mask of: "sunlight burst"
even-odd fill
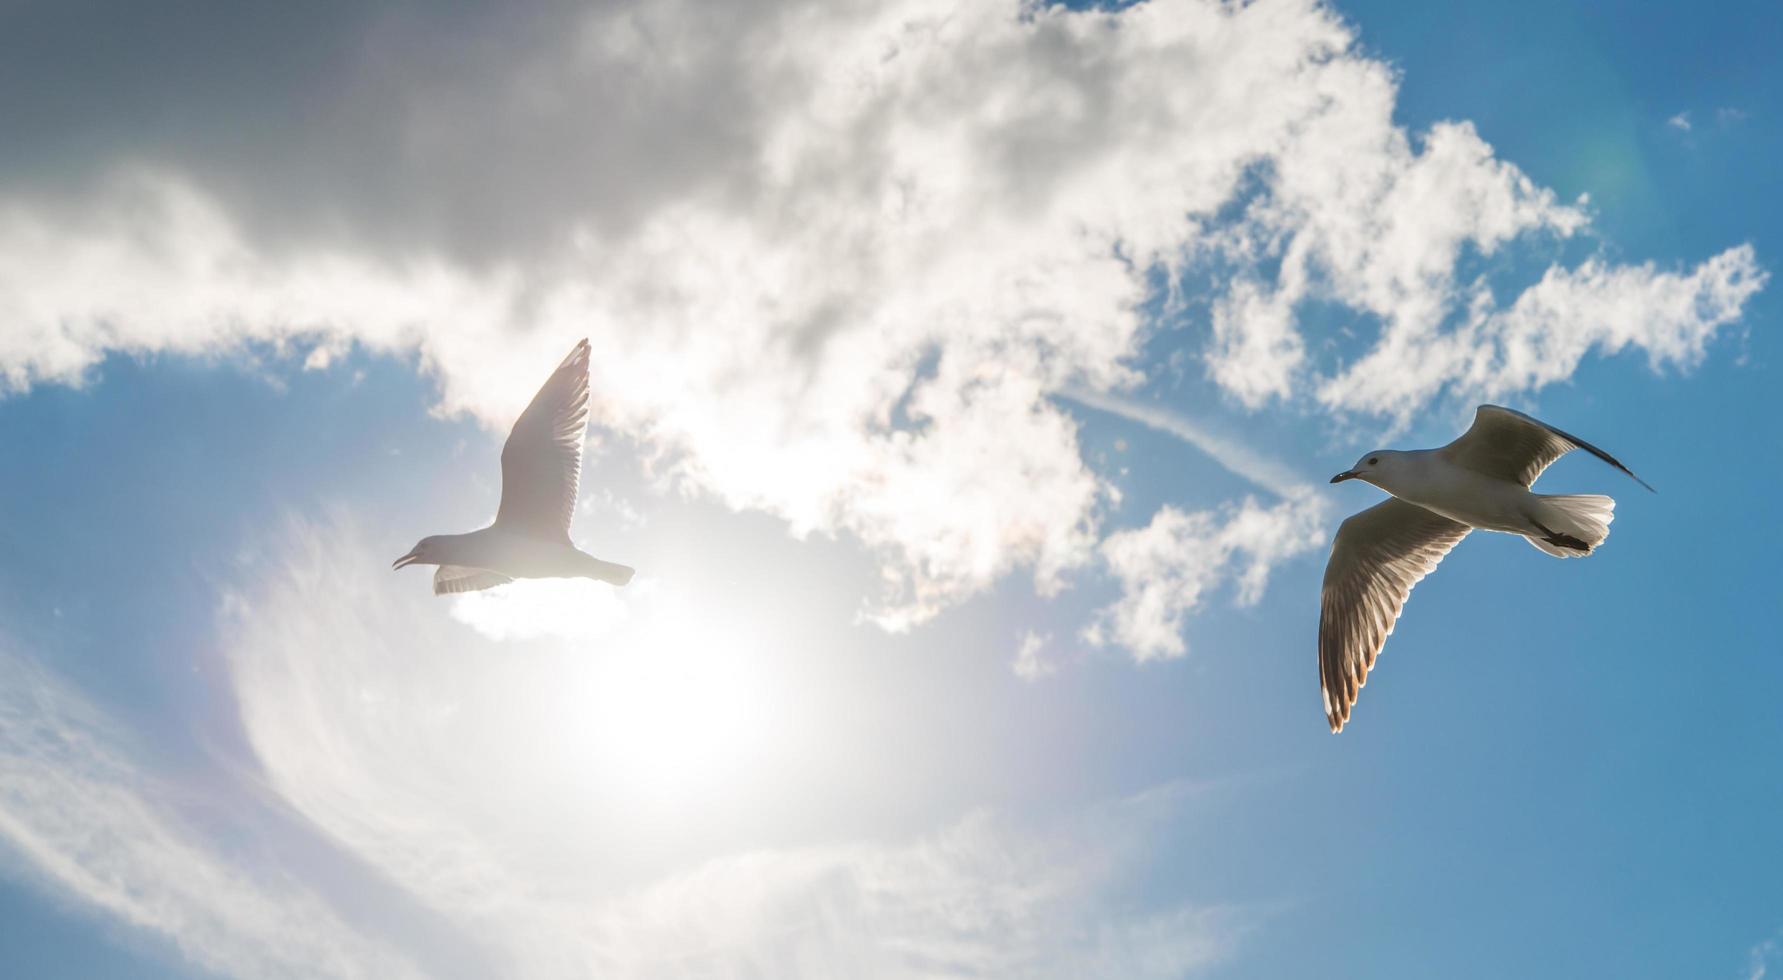
[[[786,741],[787,699],[771,665],[761,655],[763,624],[711,603],[695,603],[650,580],[640,581],[622,597],[602,586],[572,580],[545,580],[462,596],[454,603],[453,616],[495,640],[557,639],[536,703],[514,706],[517,726],[547,733],[581,785],[564,788],[643,812],[742,795]]]

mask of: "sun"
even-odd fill
[[[538,749],[550,758],[566,792],[644,812],[726,801],[748,793],[790,740],[791,699],[774,663],[761,655],[771,639],[769,625],[733,608],[691,600],[658,582],[643,580],[621,593],[590,582],[546,580],[520,583],[458,598],[451,614],[497,642],[544,641],[511,656],[535,659],[524,666],[537,672],[531,703],[512,705],[514,726],[552,743]]]
[[[772,740],[774,716],[772,693],[747,635],[733,629],[718,629],[686,611],[654,620],[602,675],[601,716],[590,718],[593,740],[623,749],[615,762],[640,790],[676,796],[724,782],[751,763]]]

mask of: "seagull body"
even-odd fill
[[[575,347],[543,385],[514,426],[501,454],[503,488],[497,515],[490,527],[463,534],[429,536],[392,564],[395,569],[414,564],[437,564],[433,585],[435,595],[488,589],[517,578],[584,577],[624,586],[631,579],[634,569],[589,556],[572,545],[568,532],[578,494],[582,449],[587,423],[589,343],[585,338]]]
[[[1545,495],[1529,489],[1546,466],[1573,449],[1584,449],[1648,487],[1618,460],[1587,442],[1512,409],[1481,405],[1469,430],[1449,445],[1431,450],[1371,452],[1330,482],[1360,479],[1388,492],[1393,498],[1348,518],[1338,529],[1322,587],[1319,641],[1321,689],[1331,731],[1340,731],[1410,591],[1472,529],[1518,534],[1541,551],[1562,558],[1589,556],[1608,536],[1615,501],[1603,495]]]

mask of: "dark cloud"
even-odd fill
[[[177,172],[218,197],[262,245],[345,241],[395,255],[440,251],[469,264],[529,257],[578,229],[616,237],[666,199],[694,192],[747,195],[755,154],[767,64],[750,60],[751,37],[772,36],[780,19],[771,3],[535,5],[523,7],[323,4],[154,5],[26,4],[0,14],[0,177],[11,196],[79,196],[121,168],[142,167]]]

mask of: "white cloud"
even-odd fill
[[[1065,396],[1088,406],[1127,418],[1190,443],[1218,464],[1279,498],[1275,506],[1263,507],[1247,496],[1240,506],[1187,514],[1170,504],[1159,509],[1146,527],[1111,533],[1101,544],[1101,557],[1120,585],[1120,595],[1081,632],[1084,640],[1098,646],[1117,645],[1127,649],[1140,661],[1186,653],[1182,632],[1186,617],[1200,606],[1206,593],[1231,579],[1236,584],[1235,599],[1243,606],[1259,601],[1273,567],[1310,550],[1326,540],[1326,505],[1293,468],[1245,442],[1213,433],[1206,425],[1163,406],[1116,396],[1072,391]],[[1015,667],[1019,676],[1045,668],[1024,643]]]
[[[1704,262],[1688,273],[1661,272],[1652,266],[1610,266],[1593,259],[1572,270],[1553,268],[1505,309],[1494,309],[1481,290],[1464,322],[1449,334],[1428,336],[1377,349],[1325,384],[1319,398],[1329,404],[1403,416],[1447,388],[1491,397],[1536,389],[1570,377],[1587,354],[1612,355],[1631,348],[1644,351],[1653,370],[1696,365],[1719,328],[1736,321],[1747,302],[1768,280],[1749,246],[1738,246]]]
[[[167,803],[182,792],[143,772],[122,746],[134,739],[45,672],[9,652],[0,652],[0,841],[17,857],[19,868],[59,895],[170,942],[188,960],[220,975],[247,978],[416,978],[423,974],[393,948],[346,923],[320,896],[292,879],[289,869],[246,867],[251,850],[227,853],[218,845],[218,835],[186,820]]]
[[[1755,944],[1747,953],[1746,980],[1762,980],[1769,975],[1769,968],[1777,962],[1779,952],[1783,950],[1783,946],[1775,936]]]
[[[1103,900],[1125,875],[1145,863],[1144,846],[1160,817],[1181,802],[1168,790],[1097,808],[1063,826],[1035,829],[982,812],[910,843],[756,853],[717,861],[655,885],[600,918],[611,971],[624,976],[755,977],[1099,977],[1178,978],[1194,975],[1230,956],[1256,916],[1242,909],[1183,905],[1150,912],[1118,912]]]
[[[80,196],[0,192],[0,368],[10,387],[77,379],[108,351],[228,353],[256,340],[300,346],[317,367],[354,342],[376,351],[417,351],[442,384],[442,406],[503,426],[573,337],[594,338],[598,423],[638,440],[663,482],[781,517],[795,534],[851,534],[880,559],[887,584],[865,615],[889,629],[907,628],[1021,570],[1048,594],[1094,560],[1109,487],[1082,459],[1073,422],[1048,396],[1067,389],[1106,394],[1139,383],[1154,272],[1214,271],[1207,376],[1248,407],[1315,394],[1327,406],[1400,416],[1448,390],[1535,388],[1567,375],[1585,353],[1632,347],[1667,365],[1696,357],[1764,280],[1749,249],[1735,249],[1681,274],[1602,263],[1556,268],[1505,309],[1456,272],[1466,257],[1575,235],[1587,217],[1503,162],[1467,123],[1443,123],[1415,137],[1394,124],[1395,80],[1330,9],[1309,0],[1156,0],[1110,12],[1002,1],[786,2],[749,4],[621,3],[528,17],[501,31],[473,16],[420,12],[374,18],[325,76],[292,80],[310,101],[284,134],[233,146],[225,116],[195,140],[122,145]],[[1297,314],[1306,301],[1330,301],[1382,324],[1372,349],[1350,365],[1327,366]],[[1510,363],[1530,346],[1561,352],[1530,367]],[[441,61],[431,53],[459,42],[478,56]],[[1595,311],[1627,309],[1640,315],[1610,324]]]
[[[1271,398],[1285,399],[1291,395],[1296,377],[1305,364],[1305,343],[1294,323],[1294,305],[1302,295],[1292,288],[1269,288],[1251,279],[1239,277],[1216,299],[1212,312],[1213,345],[1208,355],[1208,376],[1250,408],[1260,407]]]
[[[1012,664],[1012,671],[1020,678],[1027,681],[1034,681],[1054,673],[1058,670],[1057,662],[1040,657],[1041,652],[1051,640],[1051,635],[1028,631],[1023,636]]]
[[[1671,127],[1687,133],[1693,129],[1689,112],[1686,110],[1678,113],[1667,119],[1667,125]]]
[[[1383,65],[1358,59],[1331,74],[1332,102],[1287,136],[1259,178],[1261,186],[1248,206],[1247,219],[1224,233],[1221,249],[1241,264],[1232,289],[1215,299],[1215,346],[1209,356],[1209,376],[1254,408],[1286,394],[1310,371],[1294,309],[1305,300],[1322,298],[1383,322],[1377,349],[1404,335],[1423,336],[1438,330],[1452,301],[1455,270],[1464,248],[1488,255],[1516,237],[1539,233],[1568,236],[1586,224],[1580,208],[1563,205],[1510,164],[1498,160],[1468,123],[1441,123],[1429,130],[1414,149],[1412,137],[1390,122],[1395,91]],[[1272,263],[1279,267],[1268,284],[1258,281]]]
[[[1457,277],[1467,254],[1489,257],[1519,237],[1569,237],[1588,225],[1583,202],[1565,206],[1510,164],[1499,160],[1468,123],[1438,123],[1414,146],[1404,131],[1390,124],[1393,87],[1376,64],[1357,62],[1343,95],[1289,139],[1261,173],[1246,219],[1220,233],[1218,249],[1238,264],[1230,285],[1212,298],[1213,344],[1208,355],[1208,376],[1252,409],[1310,386],[1325,407],[1388,415],[1398,421],[1445,393],[1466,397],[1533,391],[1570,376],[1588,351],[1608,355],[1627,347],[1644,349],[1654,366],[1693,363],[1720,329],[1735,321],[1767,278],[1749,245],[1734,246],[1681,273],[1588,260],[1572,269],[1554,263],[1507,307],[1499,306],[1483,275],[1466,282]],[[1314,370],[1297,310],[1316,299],[1377,319],[1382,326],[1370,350],[1332,372]]]
[[[1281,561],[1319,546],[1324,541],[1325,503],[1309,494],[1293,496],[1269,507],[1248,497],[1238,506],[1188,513],[1167,505],[1159,510],[1147,526],[1113,533],[1101,545],[1102,558],[1121,584],[1121,597],[1100,611],[1083,633],[1084,640],[1098,646],[1117,644],[1129,650],[1140,661],[1181,656],[1187,651],[1182,635],[1185,617],[1197,609],[1211,590],[1231,581],[1240,605],[1254,604],[1260,598],[1271,569]]]
[[[1216,434],[1204,424],[1160,404],[1143,402],[1116,395],[1071,390],[1063,393],[1065,397],[1091,408],[1115,414],[1176,437],[1195,447],[1225,469],[1280,497],[1290,497],[1307,493],[1312,488],[1293,468],[1244,440]]]

